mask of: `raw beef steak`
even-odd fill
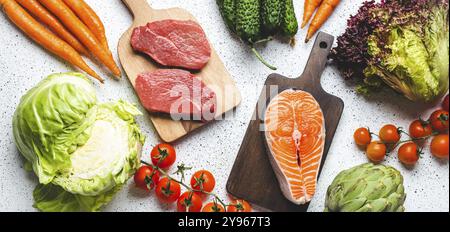
[[[195,22],[190,20],[186,21],[176,20],[162,20],[149,23],[145,26],[138,27],[134,29],[131,38],[131,44],[134,50],[142,52],[150,56],[154,60],[160,64],[165,66],[176,67],[180,67],[192,70],[200,70],[207,64],[211,56],[211,48],[204,32],[200,26]]]
[[[174,120],[195,120],[208,121],[214,119],[216,108],[216,94],[209,88],[197,77],[187,71],[176,69],[160,69],[155,71],[138,75],[135,84],[137,93],[144,108],[151,112],[164,113],[170,114]]]

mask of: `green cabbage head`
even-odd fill
[[[141,149],[145,139],[134,119],[140,113],[135,106],[123,101],[107,103],[98,103],[94,89],[90,81],[78,72],[50,75],[23,96],[13,118],[13,133],[17,147],[38,178],[40,183],[34,191],[35,207],[42,211],[97,211],[102,206],[110,201],[114,195],[134,173],[139,166]]]
[[[403,178],[399,171],[391,167],[383,165],[375,165],[371,163],[366,163],[341,172],[337,175],[332,183],[328,188],[326,196],[325,207],[325,212],[403,212],[405,209],[403,205],[406,197],[403,184]]]

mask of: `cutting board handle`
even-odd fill
[[[322,90],[320,78],[325,68],[331,48],[333,44],[334,40],[333,36],[323,32],[319,32],[314,44],[309,58],[303,73],[299,79],[303,84],[308,85],[313,89]]]
[[[148,16],[153,10],[150,6],[147,0],[122,0],[122,1],[128,8],[132,13],[135,18],[139,17]]]

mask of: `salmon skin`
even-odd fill
[[[317,179],[325,144],[325,122],[323,114],[319,104],[311,94],[307,92],[299,90],[288,89],[280,93],[271,100],[265,112],[264,122],[265,136],[270,162],[273,168],[284,196],[293,203],[300,205],[310,202],[315,192],[317,183]]]

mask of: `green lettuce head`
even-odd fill
[[[449,83],[449,33],[448,0],[385,0],[378,3],[369,0],[360,8],[359,12],[348,21],[349,26],[344,34],[338,38],[338,46],[333,49],[331,57],[343,73],[346,78],[356,80],[359,84],[358,89],[366,92],[370,89],[388,86],[401,93],[412,101],[425,102],[431,102],[440,98],[448,91]]]
[[[13,117],[13,131],[16,144],[19,150],[29,163],[38,177],[40,184],[34,191],[35,207],[43,211],[96,211],[102,206],[111,200],[113,196],[135,172],[139,165],[141,149],[145,139],[133,118],[141,113],[132,105],[123,101],[99,104],[97,101],[95,91],[89,80],[79,73],[54,74],[46,78],[22,97],[21,101]]]

